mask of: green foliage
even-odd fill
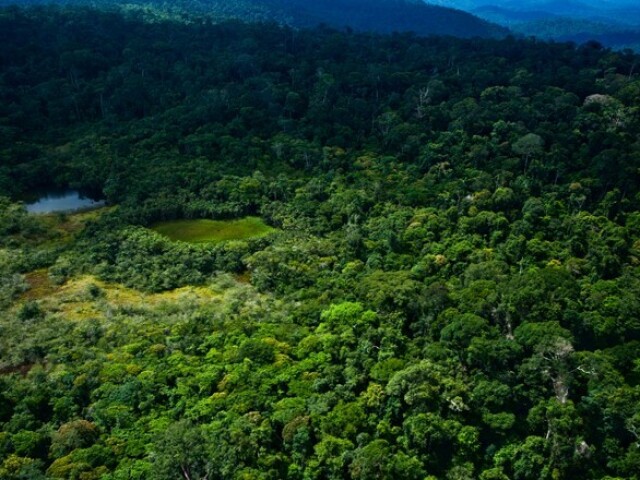
[[[70,453],[76,449],[88,447],[92,445],[98,438],[98,432],[96,426],[87,420],[77,420],[62,424],[52,438],[51,449],[51,457],[58,458]]]

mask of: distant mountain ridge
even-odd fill
[[[629,0],[606,1],[556,0],[526,0],[522,1],[504,0],[424,0],[428,3],[463,9],[486,20],[510,28],[513,32],[529,36],[535,36],[542,39],[583,43],[590,40],[595,40],[606,46],[619,49],[630,48],[640,51],[640,3]]]
[[[419,35],[450,35],[460,37],[494,37],[503,36],[508,33],[508,29],[479,18],[467,12],[446,7],[429,5],[419,0],[239,0],[232,2],[221,0],[180,0],[170,2],[155,0],[0,0],[0,6],[9,4],[28,5],[55,4],[134,9],[168,15],[206,15],[215,20],[236,19],[247,21],[272,21],[297,27],[312,27],[323,24],[339,28],[347,27],[359,31],[370,31],[380,33],[403,32],[413,32]]]
[[[504,20],[519,21],[530,21],[539,19],[543,17],[549,18],[560,17],[572,20],[586,20],[594,22],[632,26],[640,25],[640,6],[620,6],[613,8],[599,8],[592,5],[579,2],[548,2],[529,6],[525,5],[507,6],[502,2],[488,0],[488,4],[472,8],[469,11],[486,19],[499,20],[502,25]]]

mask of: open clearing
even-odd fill
[[[216,243],[229,240],[241,240],[262,237],[276,230],[269,226],[259,217],[245,217],[245,218],[233,220],[209,220],[205,219],[191,220],[181,220],[162,222],[156,224],[152,226],[153,230],[173,240],[182,241],[192,243]]]

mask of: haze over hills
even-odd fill
[[[489,21],[505,26],[517,33],[552,40],[583,42],[593,40],[614,48],[640,48],[640,7],[637,2],[629,0],[606,1],[602,0],[585,2],[578,0],[528,0],[515,2],[510,0],[432,0],[427,3],[462,9]]]
[[[25,5],[47,4],[84,5],[104,7],[120,7],[128,9],[138,9],[151,13],[168,15],[208,15],[216,20],[237,19],[252,21],[272,21],[297,27],[313,27],[323,24],[339,28],[347,27],[360,31],[371,31],[380,33],[403,32],[414,32],[420,35],[451,35],[459,37],[489,37],[506,35],[506,29],[465,12],[445,7],[429,5],[417,0],[242,0],[231,2],[220,0],[182,0],[171,2],[166,2],[155,0],[102,0],[88,1],[78,0],[28,0],[24,1],[10,0],[0,0],[0,6],[12,4]]]

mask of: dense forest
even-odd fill
[[[503,36],[509,33],[507,29],[460,10],[427,4],[420,0],[207,0],[175,0],[168,2],[161,0],[92,0],[91,5],[100,9],[142,12],[148,20],[167,19],[190,21],[200,18],[208,18],[215,22],[232,19],[253,22],[272,22],[297,28],[304,27],[315,27],[322,24],[345,29],[383,33],[411,31],[421,35],[451,35],[459,37],[488,37]],[[86,5],[88,0],[22,0],[21,4],[36,5],[58,4],[63,5]],[[15,4],[17,0],[0,0],[0,6]]]
[[[144,12],[119,13],[77,8],[0,9],[0,334],[0,479],[185,479],[335,479],[480,480],[639,479],[640,465],[640,56],[601,47],[514,39],[464,39],[359,33],[322,27],[306,30],[270,24],[150,21]],[[189,219],[221,221],[246,218],[267,223],[259,237],[193,244],[158,233],[157,222]],[[85,212],[33,215],[24,204],[37,191],[56,187],[77,189],[107,201],[107,207]]]

